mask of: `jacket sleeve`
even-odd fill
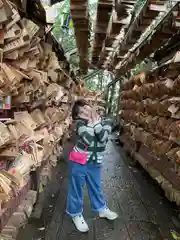
[[[99,142],[103,143],[107,141],[110,133],[111,133],[112,129],[112,122],[110,120],[106,120],[103,122],[99,122],[94,125],[94,131],[97,138]]]
[[[79,120],[78,122],[77,120],[77,134],[83,142],[87,145],[91,145],[91,144],[94,140],[94,135],[95,137],[93,125],[91,124],[87,124],[83,121]]]

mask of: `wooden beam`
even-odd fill
[[[108,108],[108,99],[109,93],[109,89],[110,88],[106,87],[105,92],[105,114],[107,114]]]
[[[163,46],[158,50],[155,52],[154,57],[153,56],[154,61],[158,62],[158,65],[160,65],[162,64],[171,58],[173,54],[174,55],[180,48],[180,30],[174,35],[173,35],[171,39]]]
[[[133,51],[128,53],[127,57],[123,59],[120,66],[120,64],[116,66],[116,76],[119,76],[123,74],[147,57],[152,53],[154,52],[166,43],[168,39],[169,39],[179,30],[174,24],[175,20],[179,17],[175,14],[180,8],[180,4],[176,3],[166,14],[156,27],[156,28],[153,33],[151,32],[147,35],[145,39],[139,43]]]
[[[149,27],[152,22],[159,14],[163,9],[166,13],[167,10],[166,1],[164,0],[161,1],[161,5],[159,4],[153,4],[153,8],[152,5],[153,1],[146,0],[146,1],[142,7],[139,14],[135,19],[128,30],[124,38],[119,47],[119,49],[118,53],[121,55],[126,55],[129,50],[135,45],[137,41],[145,30]],[[115,66],[116,62],[116,58],[114,58],[113,62],[113,66]]]
[[[120,105],[121,99],[120,97],[121,93],[121,82],[119,79],[119,87],[118,100],[117,107],[116,116],[118,122],[119,116]]]
[[[100,54],[99,60],[97,65],[100,67],[110,70],[111,70],[112,67],[111,62],[112,57],[111,56],[108,60],[104,57],[108,54],[110,56],[114,51],[117,47],[122,38],[123,34],[121,30],[123,29],[127,29],[130,22],[131,18],[129,14],[129,10],[132,10],[134,7],[135,1],[123,0],[125,1],[116,1],[115,5],[115,9],[112,13],[109,23],[108,27],[105,41],[104,41],[102,50]],[[112,51],[108,51],[107,47],[112,47]]]
[[[115,41],[117,36],[119,35],[122,28],[124,26],[118,18],[117,14],[114,10],[113,12],[110,19],[106,35],[106,37],[102,45],[102,48],[97,65],[100,67],[103,65],[105,60],[106,60],[106,56],[111,52],[112,52],[114,48],[112,48],[112,46],[114,42]]]
[[[89,41],[90,34],[88,6],[88,4],[87,0],[71,0],[70,3],[70,7],[71,15],[73,22],[75,35],[76,39],[76,43],[78,51],[79,59],[79,66],[82,73],[82,74],[86,74],[88,69],[88,49],[90,44]]]
[[[116,83],[115,83],[111,86],[110,97],[108,107],[108,115],[112,114],[111,113],[112,107],[113,98],[115,90]]]
[[[95,35],[92,50],[92,64],[95,65],[97,64],[99,57],[100,52],[102,47],[102,44],[105,38],[106,38],[106,34],[107,28],[112,10],[113,6],[113,0],[99,0],[98,3],[96,20],[95,29]]]

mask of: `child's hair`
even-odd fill
[[[75,120],[78,118],[79,111],[79,107],[83,107],[87,105],[90,105],[83,99],[79,99],[81,100],[77,100],[74,104],[74,105],[72,109],[72,119]]]

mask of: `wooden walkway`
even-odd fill
[[[110,208],[111,208],[119,213],[119,219],[113,223],[100,219],[91,212],[87,191],[85,188],[84,209],[84,215],[90,227],[90,232],[87,234],[82,234],[77,232],[70,219],[65,213],[67,189],[67,168],[65,163],[61,163],[59,167],[59,173],[58,178],[52,185],[51,192],[54,187],[55,196],[48,201],[41,220],[32,232],[32,225],[36,223],[30,223],[30,230],[24,230],[24,234],[22,232],[17,240],[24,239],[67,240],[151,240],[156,240],[171,239],[170,230],[175,228],[173,227],[171,219],[174,213],[173,205],[168,202],[165,198],[162,191],[140,167],[135,168],[129,167],[128,160],[122,151],[122,150],[109,143],[104,161],[102,175],[102,180],[105,194]],[[45,226],[45,230],[41,231],[43,226]]]

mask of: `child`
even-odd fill
[[[103,159],[103,153],[105,149],[109,134],[111,133],[111,125],[110,121],[106,120],[101,122],[99,117],[95,111],[83,100],[78,100],[74,105],[72,111],[72,117],[76,122],[76,126],[77,140],[75,145],[73,151],[82,153],[86,152],[88,157],[87,162],[85,165],[80,164],[69,160],[69,182],[68,187],[67,208],[66,213],[71,216],[74,223],[77,229],[82,232],[87,232],[89,229],[87,224],[82,214],[83,210],[82,208],[83,204],[83,185],[86,184],[91,202],[92,210],[98,212],[100,218],[106,218],[109,220],[114,220],[118,217],[117,213],[111,211],[107,206],[102,193],[100,173],[101,169],[101,163]],[[87,148],[87,151],[84,150]]]

